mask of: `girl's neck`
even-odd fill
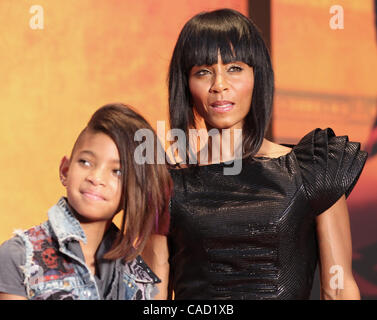
[[[111,223],[111,221],[99,221],[97,222],[80,222],[82,228],[85,234],[87,239],[87,244],[86,242],[85,246],[88,250],[93,251],[95,252],[99,246],[102,240],[105,233],[109,227]]]
[[[81,215],[69,204],[68,204],[71,211],[79,222],[81,227],[83,230],[87,239],[87,244],[81,243],[87,250],[95,252],[100,244],[105,233],[111,224],[112,220],[101,220],[95,221],[89,220],[85,218]]]
[[[87,243],[80,242],[85,261],[90,270],[91,270],[92,274],[96,274],[96,253],[100,245],[104,235],[111,223],[111,221],[99,221],[97,222],[80,222],[81,226],[85,234],[87,239]]]
[[[110,226],[112,222],[111,220],[90,221],[83,219],[81,215],[75,211],[73,207],[69,205],[71,212],[75,215],[79,222],[81,227],[83,230],[86,237],[86,243],[80,241],[81,248],[85,259],[85,261],[92,273],[92,274],[96,274],[96,264],[95,259],[96,253],[100,245],[104,235]]]

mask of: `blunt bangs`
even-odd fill
[[[183,52],[187,53],[182,58],[185,72],[189,72],[194,65],[212,65],[218,63],[218,53],[220,52],[222,61],[225,64],[236,61],[240,61],[246,63],[251,67],[255,67],[252,38],[250,31],[242,17],[232,15],[230,16],[225,13],[223,17],[218,15],[211,17],[209,13],[205,13],[205,17],[199,15],[197,19],[192,21],[192,25],[188,24],[186,28],[191,30],[188,34],[184,42]]]

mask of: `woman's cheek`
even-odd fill
[[[191,95],[197,97],[203,97],[208,94],[209,89],[209,85],[207,81],[203,80],[194,79],[194,80],[189,81],[189,87]]]
[[[247,84],[248,85],[242,84],[241,84],[237,90],[239,94],[239,98],[241,98],[246,102],[251,102],[252,95],[253,89],[253,85]]]

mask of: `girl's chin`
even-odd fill
[[[100,221],[111,219],[113,215],[106,212],[112,210],[105,210],[99,206],[95,206],[91,204],[85,203],[76,204],[75,202],[74,207],[70,205],[71,210],[76,217],[79,221],[84,223]]]

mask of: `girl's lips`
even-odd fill
[[[85,191],[81,192],[85,197],[91,200],[98,201],[104,201],[105,199],[99,194],[94,192],[88,191]]]

